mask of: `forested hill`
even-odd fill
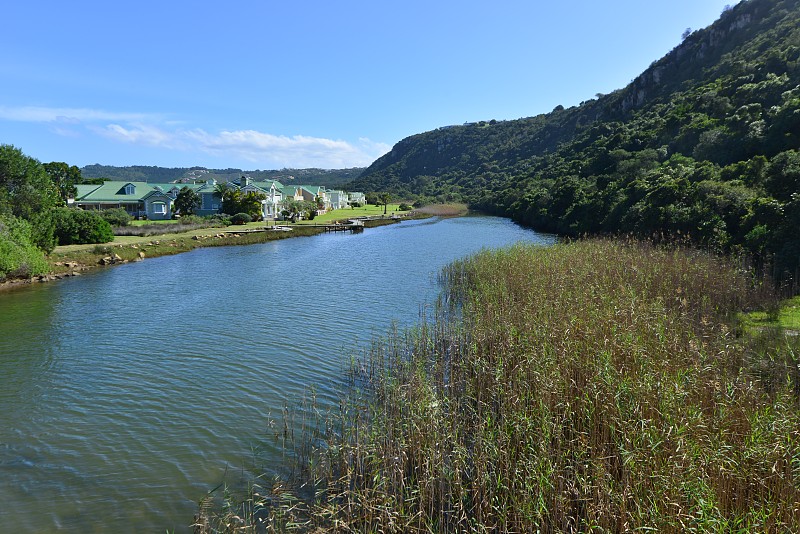
[[[748,0],[724,11],[714,25],[690,34],[683,42],[621,90],[567,109],[559,107],[548,114],[514,121],[486,121],[444,128],[406,138],[364,172],[350,187],[367,191],[388,191],[403,197],[424,197],[449,201],[460,200],[543,230],[572,235],[587,233],[682,233],[701,243],[725,250],[743,249],[758,255],[774,253],[779,264],[794,271],[800,255],[800,153],[800,0]]]
[[[209,180],[213,178],[219,182],[232,181],[238,181],[242,175],[248,176],[255,181],[264,181],[275,180],[288,184],[317,185],[331,188],[338,187],[351,181],[362,172],[364,168],[337,169],[333,170],[313,168],[300,169],[265,170],[245,171],[238,169],[207,169],[202,167],[182,168],[168,168],[152,166],[127,166],[123,167],[94,164],[86,166],[81,169],[81,174],[84,179],[97,179],[102,178],[110,180],[144,181],[155,183],[168,183],[184,179],[189,180]]]

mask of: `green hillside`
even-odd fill
[[[558,107],[549,114],[513,121],[489,121],[442,128],[404,139],[351,184],[352,189],[390,192],[403,197],[465,202],[489,212],[504,215],[539,229],[575,236],[590,233],[633,233],[641,236],[687,234],[695,242],[720,250],[749,252],[758,258],[772,257],[777,269],[794,273],[798,266],[800,215],[800,6],[799,0],[748,0],[724,11],[713,26],[694,32],[625,88],[570,108]]]
[[[167,168],[152,166],[132,166],[120,167],[95,164],[82,167],[81,172],[84,179],[93,179],[102,178],[110,180],[144,181],[152,183],[168,183],[184,179],[207,180],[214,179],[220,182],[229,181],[238,181],[242,175],[246,175],[255,181],[277,180],[288,184],[295,183],[306,185],[313,185],[324,186],[331,188],[338,187],[351,181],[362,172],[363,168],[337,169],[330,170],[317,168],[245,171],[240,169],[207,169],[202,167],[182,168]]]

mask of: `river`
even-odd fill
[[[342,382],[344,361],[395,322],[405,326],[416,323],[421,308],[436,298],[436,274],[446,263],[482,249],[501,247],[519,241],[549,244],[555,240],[496,217],[471,217],[409,221],[356,234],[338,233],[238,247],[209,248],[96,271],[87,275],[0,294],[0,532],[188,532],[199,500],[228,473],[249,465],[255,448],[270,461],[270,451],[263,449],[269,419],[278,418],[284,405],[296,403],[313,386],[322,404],[335,402],[336,389]]]

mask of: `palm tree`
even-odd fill
[[[225,199],[235,188],[227,182],[220,182],[215,185],[214,190],[213,196],[220,198],[220,211],[222,211],[222,204],[224,203]]]
[[[380,202],[384,205],[384,215],[386,215],[387,211],[387,207],[388,203],[391,199],[391,195],[388,193],[381,193],[379,197]]]

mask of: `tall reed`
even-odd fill
[[[436,313],[410,331],[392,333],[351,364],[350,386],[337,413],[316,427],[321,430],[296,459],[302,464],[285,483],[294,488],[293,499],[283,501],[266,492],[270,505],[262,526],[266,530],[327,530],[349,532],[617,532],[640,530],[663,532],[712,531],[800,531],[800,419],[797,362],[799,343],[783,335],[760,347],[738,337],[733,318],[738,310],[770,306],[770,297],[748,275],[721,259],[695,250],[596,240],[544,248],[522,245],[499,251],[487,251],[448,266],[441,274],[443,292]],[[243,522],[241,529],[254,529],[254,523]]]

